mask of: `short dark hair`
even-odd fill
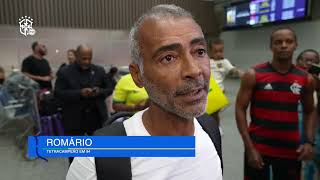
[[[310,52],[311,52],[315,54],[316,54],[318,61],[320,61],[320,57],[318,52],[316,50],[312,49],[307,49],[303,51],[297,56],[296,62],[297,62],[302,59],[302,57],[305,53]]]
[[[224,41],[222,39],[218,38],[214,39],[213,38],[212,44],[224,44]]]
[[[294,30],[290,27],[286,27],[288,26],[284,27],[281,27],[277,28],[274,30],[272,32],[270,36],[270,47],[271,47],[273,39],[273,37],[274,33],[275,33],[282,30],[288,30],[292,32],[294,36],[295,41],[297,42],[297,36]]]
[[[214,38],[216,39],[212,39],[209,44],[209,48],[212,48],[214,44],[215,45],[223,45],[224,43],[224,41],[223,40],[219,38]]]
[[[36,46],[39,44],[38,41],[36,41],[32,43],[32,47],[31,45],[33,51],[35,51]]]
[[[117,73],[118,69],[117,67],[111,67],[109,71],[109,73],[113,75]]]

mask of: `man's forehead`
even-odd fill
[[[80,52],[92,52],[92,48],[86,46],[82,46],[80,49]]]
[[[204,37],[202,31],[200,27],[192,18],[186,17],[180,18],[182,17],[178,18],[170,18],[166,19],[162,18],[161,19],[157,18],[152,18],[145,20],[145,22],[141,25],[139,33],[140,41],[141,45],[143,43],[151,44],[156,43],[156,44],[169,42],[172,41],[177,40],[182,38],[187,39],[190,41],[195,38]]]
[[[213,43],[212,48],[217,49],[223,48],[225,46],[222,44],[214,44]]]
[[[317,57],[317,54],[316,53],[311,51],[306,51],[308,52],[304,52],[303,55],[304,56],[308,56],[308,57],[312,56],[313,57]]]
[[[307,59],[308,60],[317,61],[318,59],[317,55],[313,52],[307,52],[303,53],[302,57],[304,57],[302,58],[306,60]]]
[[[289,37],[294,38],[294,34],[291,30],[287,29],[281,29],[283,30],[279,30],[273,33],[273,38],[287,38]]]

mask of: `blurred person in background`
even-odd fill
[[[76,62],[76,50],[72,49],[69,49],[67,52],[68,65],[73,64]]]
[[[106,77],[109,84],[110,84],[110,88],[111,88],[113,92],[117,82],[116,80],[116,76],[118,73],[118,68],[116,67],[111,67]],[[113,108],[113,95],[111,95],[107,97],[106,102],[109,114],[113,114],[115,112]]]
[[[77,49],[77,59],[76,63],[67,66],[61,70],[55,84],[55,94],[57,98],[59,98],[62,103],[62,121],[65,131],[65,135],[72,136],[92,135],[94,131],[102,127],[103,123],[108,119],[108,114],[105,101],[106,97],[110,96],[112,92],[112,88],[110,88],[109,83],[106,78],[106,73],[103,67],[93,64],[92,63],[92,55],[93,53],[92,48],[85,45],[80,45]],[[74,158],[69,158],[70,165],[73,159]]]
[[[315,104],[317,110],[313,112],[315,117],[316,116],[317,121],[315,121],[315,125],[314,126],[316,130],[315,131],[315,155],[312,161],[305,161],[303,169],[304,171],[304,180],[313,180],[315,176],[316,175],[319,179],[320,175],[319,171],[320,169],[320,138],[319,117],[320,112],[319,99],[319,87],[320,83],[319,78],[320,68],[315,67],[317,66],[312,66],[312,64],[317,65],[319,65],[320,60],[319,55],[319,54],[316,50],[312,49],[306,49],[299,54],[296,61],[297,61],[297,66],[308,72],[314,77],[316,84],[316,90],[314,94],[314,98]],[[302,113],[300,117],[303,118],[303,112],[299,112]]]
[[[4,68],[0,66],[0,86],[3,85],[3,84],[5,80],[5,73]]]
[[[122,76],[118,82],[117,83],[115,87],[113,98],[113,108],[116,112],[125,111],[133,112],[142,110],[148,107],[148,95],[145,89],[137,86],[134,82],[130,73],[126,75]]]
[[[65,63],[61,64],[61,65],[58,70],[56,74],[58,75],[63,67],[64,67],[71,64],[75,63],[76,59],[76,50],[72,49],[70,49],[67,51],[67,55],[68,63]]]
[[[319,64],[319,54],[316,50],[312,49],[307,49],[303,51],[298,55],[296,62],[297,60],[297,66],[303,69],[308,71],[311,68],[312,64],[312,63]]]
[[[52,88],[52,84],[51,82],[54,77],[53,76],[49,62],[43,57],[48,54],[47,53],[47,49],[45,45],[36,41],[37,42],[33,42],[31,47],[32,47],[33,54],[25,58],[22,63],[22,69],[21,71],[30,78],[34,80],[38,83],[39,83],[40,89],[45,90],[51,90]]]
[[[218,39],[213,40],[210,45],[211,45],[211,51],[212,57],[210,60],[210,66],[211,72],[215,80],[218,84],[222,91],[225,93],[224,82],[225,79],[227,75],[237,76],[240,77],[243,73],[242,71],[231,64],[229,60],[224,57],[224,44],[223,40],[222,40],[218,38]],[[216,113],[211,114],[218,122],[221,135],[223,135],[223,131],[220,124],[220,119],[219,112],[221,111],[214,112]]]
[[[227,75],[237,76],[240,77],[243,73],[242,71],[231,64],[229,60],[224,57],[224,44],[223,40],[219,39],[216,39],[211,42],[211,51],[212,57],[210,60],[210,64],[211,70],[213,74],[214,78],[218,84],[220,88],[224,91],[224,85],[223,83]]]
[[[110,86],[113,90],[114,89],[117,83],[116,78],[116,76],[118,72],[118,68],[116,67],[111,67],[108,73],[107,74],[107,79],[110,84]]]

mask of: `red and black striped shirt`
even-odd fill
[[[249,128],[250,136],[256,148],[261,154],[275,157],[295,159],[299,156],[296,151],[299,145],[300,141],[298,109],[298,105],[301,99],[307,83],[307,73],[293,65],[287,73],[283,74],[275,70],[269,62],[266,63],[260,64],[254,67],[256,83],[252,96],[250,109],[251,121]]]

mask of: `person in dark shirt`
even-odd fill
[[[110,85],[112,88],[113,90],[115,87],[117,82],[115,77],[118,71],[118,68],[114,67],[112,67],[107,74],[107,79],[110,83]]]
[[[65,135],[73,136],[92,135],[94,131],[102,127],[103,123],[108,119],[108,114],[105,101],[106,97],[112,94],[112,89],[110,87],[106,77],[106,73],[103,67],[97,65],[91,64],[92,56],[92,49],[84,45],[80,45],[77,49],[77,58],[76,63],[67,66],[61,69],[61,71],[57,77],[54,93],[57,98],[61,99],[62,103],[62,121],[65,131]],[[69,158],[70,164],[73,158]]]
[[[76,61],[76,50],[72,49],[69,49],[67,52],[68,64],[71,65],[69,64],[74,64]]]
[[[320,83],[319,74],[319,70],[315,69],[320,62],[320,58],[319,54],[316,50],[312,49],[306,49],[299,54],[296,60],[296,65],[300,68],[304,70],[312,75],[315,81],[316,93],[315,91],[314,97],[315,101],[315,105],[317,108],[317,110],[313,112],[315,113],[316,119],[315,125],[312,126],[315,127],[315,147],[314,149],[315,151],[313,159],[310,161],[306,161],[303,167],[304,179],[305,180],[313,180],[314,176],[314,173],[318,171],[318,175],[320,178],[320,144],[319,146],[320,139],[320,130],[319,126],[320,108],[319,104],[320,96],[320,91],[319,87]],[[303,117],[303,115],[300,116]]]
[[[118,72],[118,68],[116,67],[111,67],[108,73],[107,74],[106,78],[109,83],[111,88],[113,92],[117,83],[116,78],[116,76]],[[113,108],[113,96],[111,93],[111,95],[107,97],[106,101],[107,107],[109,114],[110,115],[114,114],[115,112],[115,110]]]
[[[47,49],[46,49],[45,45],[38,42],[33,42],[32,45],[33,54],[24,59],[22,63],[22,69],[21,71],[30,78],[34,80],[39,83],[40,89],[44,89],[51,90],[52,88],[51,79],[52,81],[53,77],[49,63],[44,57],[47,53]]]

